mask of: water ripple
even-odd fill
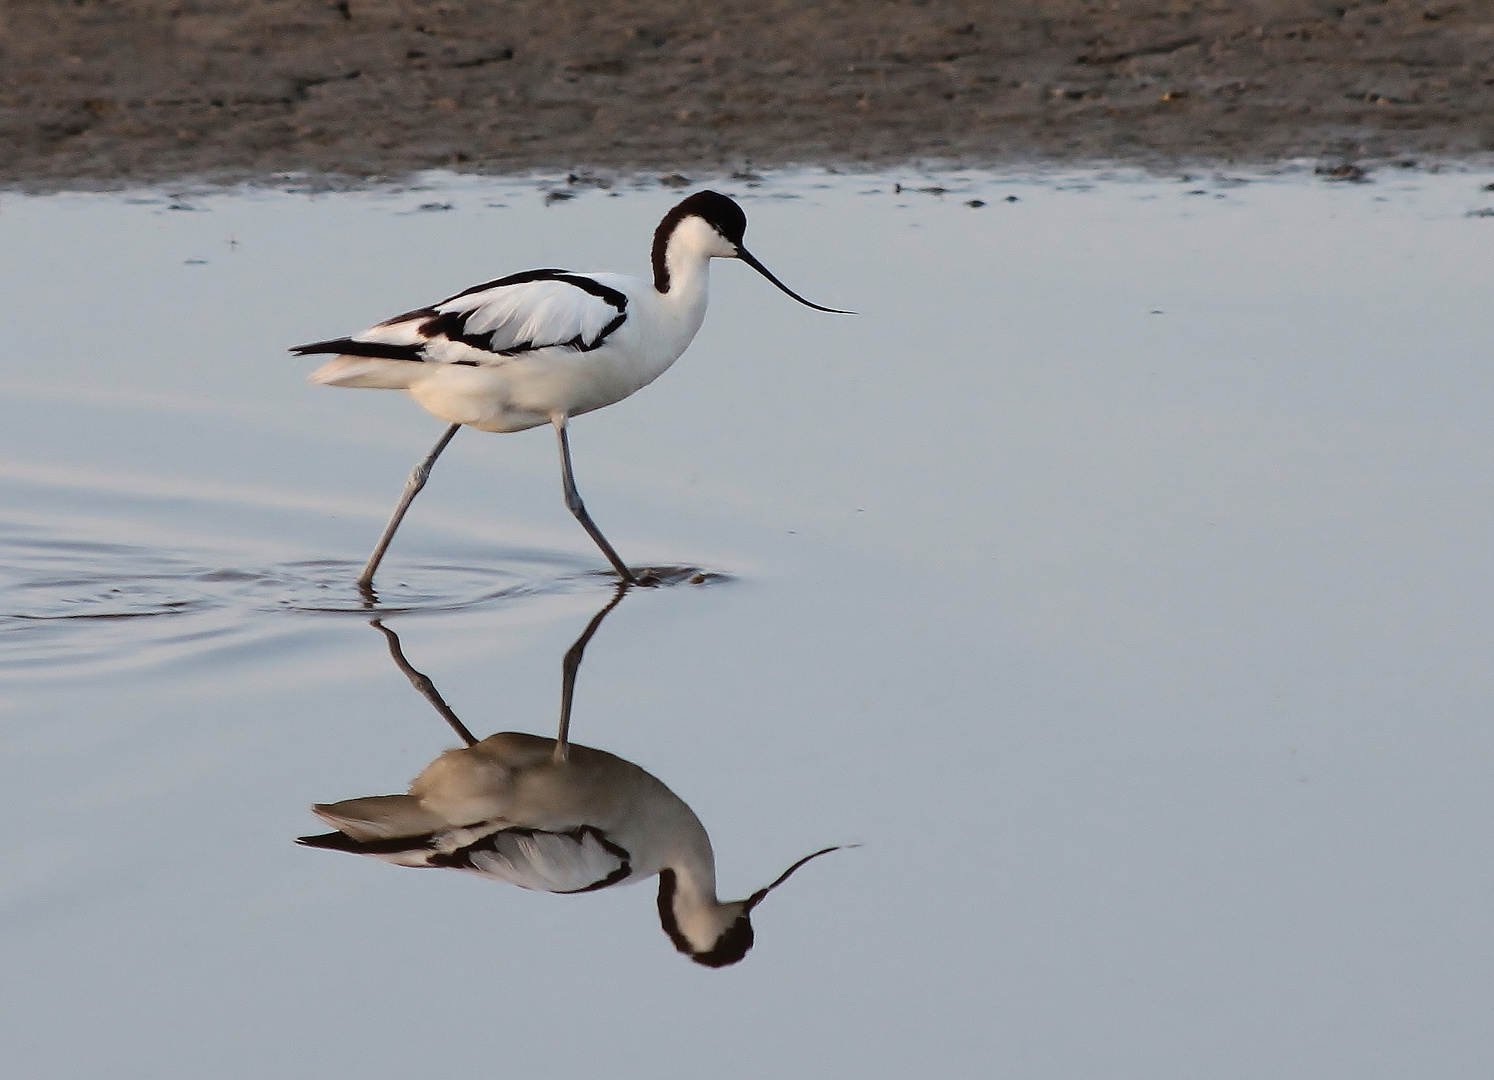
[[[409,562],[387,568],[373,596],[361,594],[354,581],[362,564],[332,559],[302,559],[254,567],[225,565],[233,556],[218,552],[175,550],[59,537],[37,528],[0,523],[0,667],[32,671],[115,663],[129,666],[166,655],[224,644],[237,636],[252,636],[266,615],[332,616],[448,612],[594,587],[616,579],[577,557],[537,551],[495,551],[493,563],[480,565],[456,561]],[[725,579],[723,575],[677,565],[639,572],[656,585],[704,584]]]

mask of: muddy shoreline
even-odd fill
[[[537,170],[715,171],[800,164],[886,165],[920,161],[990,166],[1036,163],[1120,162],[1158,168],[1187,163],[1258,165],[1304,156],[1331,163],[1480,158],[1494,149],[1494,3],[1265,1],[1247,3],[916,0],[874,3],[744,0],[731,5],[509,0],[8,0],[0,15],[0,186],[35,188],[87,187],[191,178],[234,181],[294,172],[370,179],[432,168],[507,174]]]

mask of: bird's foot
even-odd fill
[[[654,567],[631,568],[633,580],[627,584],[643,587],[666,587],[686,584],[701,585],[731,580],[729,575],[688,566],[660,566]]]

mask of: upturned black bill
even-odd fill
[[[757,259],[743,247],[738,246],[738,257],[756,270],[782,291],[800,303],[816,310],[830,313],[855,314],[854,312],[831,308],[812,303],[792,290],[778,279]]]

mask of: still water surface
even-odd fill
[[[1482,175],[1386,171],[1357,186],[1290,173],[1266,177],[787,175],[718,184],[745,202],[751,248],[792,287],[855,318],[803,310],[742,266],[716,263],[712,312],[690,353],[650,389],[572,425],[579,485],[604,531],[633,564],[699,567],[713,576],[630,593],[597,632],[579,676],[572,735],[662,779],[710,830],[723,897],[746,897],[810,850],[857,843],[803,868],[753,914],[758,944],[739,965],[712,971],[681,958],[660,928],[652,883],[565,897],[297,846],[314,803],[396,792],[455,738],[401,673],[351,583],[409,469],[443,427],[401,394],[309,388],[287,345],[337,335],[512,270],[553,265],[644,273],[651,227],[679,194],[628,185],[547,204],[536,184],[437,177],[418,190],[13,196],[0,200],[0,309],[6,314],[6,393],[0,401],[0,784],[6,807],[0,838],[0,1031],[7,1071],[30,1077],[758,1076],[1207,1078],[1488,1076],[1490,1067],[1494,652],[1494,374],[1487,361],[1494,232]],[[562,654],[612,593],[599,555],[563,507],[550,432],[458,436],[411,513],[380,576],[383,620],[472,731],[554,733]]]

